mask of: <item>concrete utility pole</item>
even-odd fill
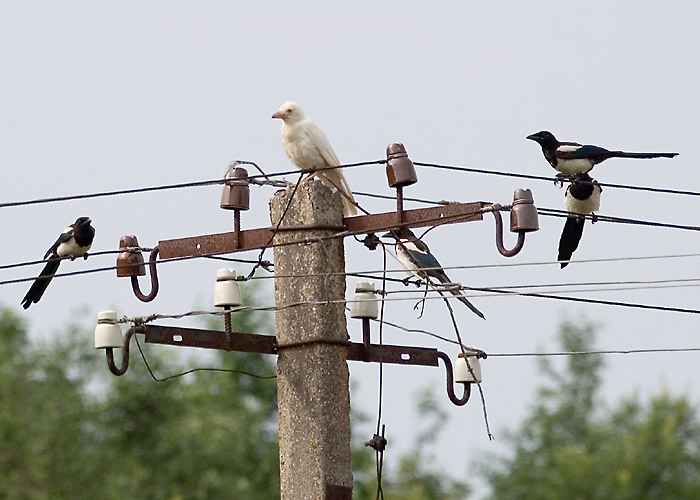
[[[538,230],[537,210],[530,190],[516,189],[511,207],[483,202],[455,203],[413,210],[403,210],[403,188],[416,182],[417,176],[403,145],[396,143],[387,147],[387,176],[390,187],[397,188],[397,211],[343,218],[341,195],[315,180],[276,193],[269,204],[273,227],[241,230],[239,216],[235,216],[234,232],[205,235],[160,241],[151,253],[149,264],[152,291],[146,296],[139,290],[138,277],[145,274],[144,258],[134,236],[122,237],[118,261],[118,276],[130,277],[135,295],[144,302],[152,300],[158,292],[156,260],[213,255],[267,247],[274,243],[276,318],[276,336],[195,329],[136,323],[123,338],[116,322],[97,326],[116,329],[111,338],[101,329],[96,331],[96,348],[105,348],[109,369],[117,376],[125,374],[128,367],[130,339],[138,332],[149,343],[278,355],[277,375],[279,411],[280,482],[282,500],[314,499],[331,500],[352,500],[349,375],[347,360],[437,367],[441,358],[445,367],[448,398],[457,406],[468,403],[472,383],[480,381],[464,362],[459,362],[460,374],[453,376],[453,367],[448,355],[433,348],[371,344],[367,335],[362,343],[349,343],[345,320],[345,272],[343,236],[367,234],[364,243],[370,248],[376,245],[376,233],[394,229],[423,227],[481,220],[484,212],[493,212],[496,223],[496,246],[502,255],[512,257],[522,249],[526,233]],[[225,186],[222,208],[245,210],[248,206],[248,180],[246,171],[236,167],[232,183]],[[503,247],[503,227],[500,210],[511,211],[510,230],[518,233],[518,240],[513,250]],[[113,349],[124,348],[121,367],[114,362]],[[454,382],[464,384],[463,396],[456,396]],[[244,193],[226,193],[233,188]],[[477,359],[486,353],[474,352]]]
[[[349,372],[346,359],[348,349],[345,311],[343,302],[315,305],[306,305],[278,310],[275,315],[279,357],[277,367],[281,500],[318,499],[352,499],[352,475],[351,466]],[[343,300],[345,296],[345,270],[343,238],[332,238],[315,243],[276,246],[274,250],[275,274],[275,298],[277,306],[301,302],[321,302]],[[276,193],[270,202],[272,225],[276,226],[286,208],[282,226],[308,226],[302,229],[277,231],[274,244],[332,235],[343,225],[342,206],[339,193],[334,192],[316,180],[300,184],[290,204],[291,189]],[[288,274],[300,277],[285,278]],[[321,226],[331,229],[316,229]]]

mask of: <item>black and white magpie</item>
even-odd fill
[[[577,174],[567,188],[564,201],[565,207],[569,214],[565,223],[560,239],[558,251],[558,259],[562,269],[567,266],[573,252],[577,249],[583,232],[585,220],[584,214],[593,214],[600,209],[600,200],[602,189],[596,180],[591,178],[588,173]]]
[[[446,287],[448,291],[464,304],[480,318],[485,319],[484,315],[465,297],[461,294],[459,284],[451,282],[440,264],[423,241],[417,238],[409,228],[400,228],[384,235],[396,239],[396,255],[399,262],[407,273],[418,277],[429,284],[430,278],[434,278],[444,285],[455,285],[451,287]]]
[[[65,229],[53,245],[49,248],[44,257],[48,261],[43,269],[32,285],[22,301],[22,305],[25,310],[33,303],[38,303],[59,267],[61,260],[65,258],[74,259],[81,256],[87,259],[87,253],[90,248],[94,238],[95,232],[89,217],[79,217],[76,222]]]
[[[541,146],[544,156],[553,168],[560,172],[569,176],[588,172],[596,165],[610,158],[633,158],[637,159],[666,158],[673,158],[679,153],[636,153],[620,151],[611,151],[604,148],[592,145],[583,145],[573,142],[559,142],[550,131],[540,131],[526,137],[536,142]]]

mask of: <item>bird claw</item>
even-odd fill
[[[563,188],[564,181],[570,181],[574,178],[571,175],[563,173],[559,173],[555,175],[554,186],[559,188]]]
[[[591,224],[595,224],[599,219],[597,214],[593,213],[591,213]]]

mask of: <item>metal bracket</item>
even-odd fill
[[[482,220],[482,209],[490,204],[481,202],[457,203],[421,209],[403,211],[403,221],[400,225],[397,220],[396,212],[392,212],[344,218],[345,228],[334,226],[327,229],[341,232],[344,228],[349,235],[379,232],[399,228],[399,225],[410,228],[424,227],[457,222],[466,222]],[[234,232],[214,234],[160,241],[158,245],[160,258],[165,259],[227,253],[246,250],[263,248],[270,245],[270,235],[274,228],[267,227],[241,231],[237,239]],[[282,226],[277,231],[289,230]]]
[[[471,384],[465,384],[463,395],[459,397],[455,396],[452,364],[448,355],[433,348],[384,345],[324,339],[311,339],[302,343],[287,345],[278,345],[276,336],[233,332],[229,335],[222,331],[208,330],[152,325],[143,325],[131,328],[124,338],[124,348],[121,367],[117,367],[114,362],[112,348],[107,348],[107,358],[110,369],[115,375],[122,375],[127,372],[129,361],[129,345],[131,337],[136,333],[144,334],[146,343],[222,350],[277,355],[281,349],[293,348],[311,344],[327,344],[347,347],[347,360],[355,361],[420,366],[439,366],[438,360],[442,358],[446,371],[447,393],[449,398],[455,405],[462,406],[468,402],[471,392]]]

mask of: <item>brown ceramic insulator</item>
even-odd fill
[[[248,173],[245,168],[237,167],[230,170],[226,177],[226,183],[223,189],[220,206],[223,209],[236,210],[249,210],[249,205],[250,191],[248,177]]]
[[[121,236],[119,246],[121,250],[117,258],[117,276],[121,277],[144,276],[146,273],[145,268],[144,259],[140,250],[132,250],[129,248],[138,248],[139,246],[136,236]]]
[[[386,169],[389,187],[406,186],[416,183],[418,180],[416,171],[412,161],[409,158],[403,145],[399,143],[395,143],[387,146],[387,164]]]
[[[530,189],[517,189],[514,193],[513,204],[510,217],[510,228],[511,232],[530,232],[539,230],[537,207],[534,204],[534,200]]]

